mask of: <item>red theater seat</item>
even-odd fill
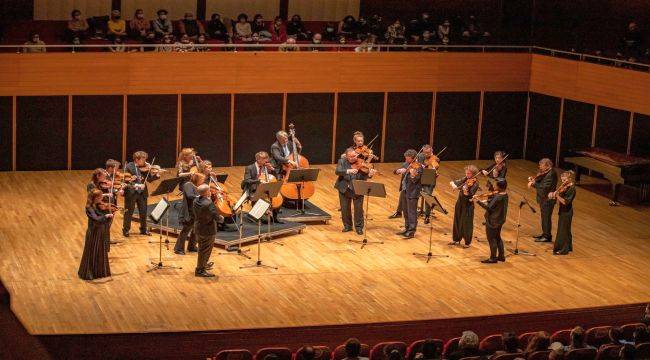
[[[597,354],[596,356],[596,360],[615,360],[619,359],[619,354],[621,347],[620,345],[606,345],[599,349]]]
[[[443,350],[443,358],[448,358],[450,354],[458,349],[458,344],[460,340],[460,337],[456,337],[449,340],[445,343]]]
[[[537,351],[528,355],[527,360],[547,360],[550,353],[550,351]]]
[[[375,345],[370,352],[370,360],[384,360],[387,358],[387,354],[394,350],[398,350],[403,357],[406,354],[407,346],[404,342],[382,342]]]
[[[338,346],[337,346],[332,353],[331,359],[334,360],[341,360],[345,358],[346,357],[345,350],[345,345],[343,344]],[[360,357],[369,357],[370,352],[370,348],[369,345],[365,344],[361,344],[361,348]]]
[[[583,348],[581,349],[576,349],[572,350],[565,354],[564,359],[567,360],[593,360],[595,359],[597,354],[597,350],[592,348]]]
[[[650,342],[646,342],[646,343],[637,344],[636,347],[636,353],[635,355],[637,359],[650,359]]]
[[[509,353],[507,354],[503,354],[492,357],[491,360],[514,360],[518,358],[522,358],[525,356],[521,353]]]
[[[504,346],[503,343],[503,339],[501,334],[494,334],[486,337],[482,340],[479,345],[479,349],[484,351],[490,355],[499,350],[503,350]]]
[[[572,330],[570,329],[567,329],[563,330],[559,330],[552,334],[550,338],[551,343],[555,342],[559,342],[563,344],[564,345],[569,345],[571,341],[569,340],[571,339],[570,335]]]
[[[417,340],[409,345],[407,349],[405,359],[408,360],[414,360],[414,359],[417,354],[418,353],[422,351],[423,346],[425,342],[425,340]],[[441,351],[444,345],[444,344],[443,340],[439,339],[434,339],[434,340]]]
[[[331,350],[329,347],[325,346],[311,346],[314,350],[315,355],[314,359],[317,360],[330,360],[331,358]],[[296,351],[293,356],[293,360],[303,360],[304,347],[302,347]]]
[[[622,338],[628,341],[632,341],[633,339],[633,334],[636,329],[639,328],[645,327],[645,325],[641,323],[632,323],[621,326],[621,330]]]
[[[288,348],[278,347],[274,347],[272,348],[263,348],[259,350],[254,356],[254,360],[263,360],[266,355],[273,354],[278,357],[278,360],[292,360],[292,352]]]
[[[526,349],[527,346],[530,341],[538,332],[528,332],[522,334],[518,336],[519,342],[519,348],[522,349]]]
[[[249,350],[243,349],[235,349],[231,350],[223,350],[217,353],[215,360],[253,360],[253,355]]]
[[[609,330],[613,327],[609,326],[597,326],[599,327],[594,327],[587,330],[585,336],[586,343],[597,348],[606,343],[609,342]]]

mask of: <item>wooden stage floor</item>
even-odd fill
[[[428,264],[410,254],[427,251],[428,229],[421,223],[416,239],[407,240],[395,235],[403,221],[386,219],[396,206],[399,178],[391,173],[396,164],[379,164],[376,181],[386,183],[388,198],[371,200],[369,239],[386,241],[383,245],[371,245],[362,250],[347,241],[359,235],[342,234],[334,182],[334,165],[324,165],[313,202],[334,216],[330,224],[309,225],[302,234],[283,238],[285,245],[263,244],[263,262],[280,266],[279,270],[238,268],[250,262],[242,257],[212,255],[218,279],[194,278],[196,254],[178,256],[164,249],[163,259],[184,269],[146,272],[150,260],[158,257],[158,245],[148,243],[149,237],[133,236],[112,247],[109,257],[113,278],[88,283],[76,277],[87,221],[83,211],[88,171],[32,172],[0,173],[0,277],[12,295],[13,310],[32,334],[147,332],[239,329],[417,320],[528,312],[650,302],[650,273],[647,266],[650,253],[650,207],[608,207],[608,198],[580,189],[577,195],[573,230],[575,253],[562,257],[552,256],[550,244],[535,244],[530,236],[538,232],[538,215],[523,210],[520,247],[539,254],[535,257],[509,257],[506,263],[488,266],[478,262],[489,253],[482,226],[483,211],[477,207],[474,232],[482,242],[475,242],[470,249],[448,247],[455,197],[448,184],[451,176],[460,177],[464,162],[443,162],[437,194],[450,213],[435,220],[433,253],[448,254],[449,258],[434,259]],[[534,200],[533,191],[525,189],[527,175],[535,173],[535,163],[517,160],[509,161],[510,211],[503,238],[514,241],[517,204],[522,193]],[[239,189],[243,167],[220,169],[229,172],[228,189]],[[114,239],[121,240],[121,215],[112,229]]]

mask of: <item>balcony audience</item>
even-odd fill
[[[46,44],[40,38],[39,33],[33,32],[29,34],[28,40],[23,44],[28,46],[22,48],[22,53],[44,53],[47,51],[45,46]]]
[[[311,38],[311,32],[306,28],[301,19],[300,15],[296,14],[291,17],[291,20],[287,23],[286,30],[287,36],[293,37],[299,40],[307,40]]]
[[[327,42],[337,41],[338,37],[336,31],[336,27],[334,23],[328,22],[326,24],[322,34],[323,38],[323,41],[329,41]]]
[[[271,35],[271,40],[275,42],[285,42],[288,36],[287,29],[281,17],[276,16],[274,20],[269,27],[269,31]]]
[[[169,35],[164,35],[161,41],[161,45],[157,47],[156,47],[155,51],[158,52],[173,52],[174,50],[173,38],[172,35],[168,34]]]
[[[318,45],[322,44],[322,35],[319,33],[315,33],[310,40],[312,45]],[[315,51],[313,52],[320,51],[325,50],[325,49],[319,46],[315,46],[313,47],[309,47],[308,50],[311,51]]]
[[[355,338],[351,338],[346,341],[345,346],[345,351],[346,357],[342,360],[368,360],[368,357],[360,357],[361,351],[361,344],[359,340]]]
[[[222,21],[219,13],[213,13],[210,20],[208,24],[208,28],[207,32],[210,38],[221,41],[225,43],[230,43],[230,38],[228,30]]]
[[[121,14],[119,10],[112,10],[110,18],[107,24],[108,31],[107,32],[107,36],[109,40],[113,40],[118,37],[122,37],[127,35],[127,31],[126,24],[125,20],[121,18]]]
[[[565,354],[568,350],[567,349],[562,343],[558,342],[553,342],[549,347],[550,352],[548,356],[548,360],[563,360]]]
[[[355,52],[373,52],[378,50],[375,46],[375,36],[371,35],[367,37],[359,44],[360,45],[354,48]]]
[[[293,52],[300,51],[300,49],[297,45],[296,43],[296,39],[294,38],[289,37],[284,43],[279,46],[279,51],[284,52]]]
[[[523,353],[523,350],[519,348],[519,341],[515,333],[511,332],[506,332],[502,334],[503,350],[499,350],[495,352],[495,355],[506,354],[512,354]]]
[[[237,40],[248,42],[252,40],[251,36],[253,32],[252,31],[251,25],[248,21],[248,16],[243,13],[238,15],[237,19],[237,23],[235,24],[235,28],[234,35]]]
[[[195,46],[191,39],[187,34],[183,34],[180,38],[174,45],[174,51],[177,52],[191,52],[195,51]]]
[[[173,26],[171,20],[168,19],[168,11],[164,9],[157,10],[157,18],[153,21],[152,25],[157,38],[161,39],[166,36],[171,36],[173,33]]]
[[[198,52],[207,52],[211,50],[207,45],[207,40],[205,35],[204,34],[200,34],[197,39],[197,41],[195,45],[195,51]]]
[[[272,41],[272,33],[268,29],[267,25],[265,23],[263,16],[260,14],[256,14],[253,19],[251,26],[252,32],[258,34],[260,38],[260,41]]]
[[[625,60],[632,62],[638,61],[639,57],[640,59],[642,55],[642,51],[644,43],[644,38],[643,33],[635,21],[629,23],[626,31],[620,42],[619,49],[617,56],[622,58]]]
[[[142,41],[142,45],[150,45],[148,46],[142,46],[140,49],[141,52],[152,52],[156,50],[157,41],[155,37],[155,33],[152,30],[148,31],[145,37]]]
[[[434,47],[437,43],[436,39],[430,31],[426,30],[422,34],[421,38],[418,40],[417,44],[422,46],[420,50],[431,51],[436,51],[435,47]]]
[[[193,13],[189,12],[186,12],[183,19],[180,20],[178,24],[179,32],[179,36],[187,35],[190,40],[195,41],[197,40],[199,35],[205,35],[205,30],[201,22],[195,19]]]
[[[466,357],[471,357],[480,356],[484,354],[479,348],[479,339],[476,333],[472,331],[464,331],[462,334],[458,344],[458,349],[449,355],[449,360],[459,360]]]
[[[337,33],[339,37],[343,36],[349,39],[354,38],[357,30],[357,23],[355,18],[351,15],[347,15],[340,21],[338,25],[338,29]]]
[[[144,12],[142,9],[137,9],[134,14],[134,18],[129,21],[129,29],[130,37],[135,40],[144,40],[151,29],[151,24],[149,20],[145,19]]]
[[[65,34],[66,42],[72,43],[76,37],[80,41],[86,39],[88,35],[89,25],[86,19],[82,19],[82,15],[80,10],[75,9],[71,13],[71,19],[67,23]]]
[[[650,303],[646,305],[646,306],[644,314],[641,320],[641,323],[646,324],[644,325],[650,326]]]
[[[404,44],[406,40],[405,35],[406,30],[399,19],[396,19],[392,24],[388,26],[387,31],[385,36],[387,40],[388,44]]]
[[[487,41],[485,40],[490,37],[490,33],[486,31],[483,31],[475,16],[474,15],[470,15],[468,20],[463,31],[462,36],[465,42],[472,45],[483,44]]]
[[[111,45],[108,46],[109,51],[114,53],[125,52],[126,52],[126,47],[124,44],[122,36],[114,36]]]

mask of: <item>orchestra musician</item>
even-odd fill
[[[201,172],[205,177],[204,183],[209,185],[211,177],[213,177],[217,175],[212,171],[213,169],[213,165],[211,161],[209,160],[203,160],[201,163]]]
[[[364,196],[359,196],[355,195],[352,182],[354,180],[366,180],[374,176],[376,170],[369,168],[364,168],[361,166],[363,162],[359,157],[354,148],[348,148],[345,153],[347,157],[339,159],[336,170],[337,179],[334,186],[338,191],[343,225],[343,232],[348,232],[353,230],[352,217],[353,217],[352,208],[352,203],[354,203],[354,224],[357,234],[363,234],[364,219],[363,204]]]
[[[489,196],[485,199],[475,196],[471,199],[476,201],[479,205],[485,209],[485,224],[486,234],[490,249],[490,258],[480,261],[483,263],[497,263],[498,261],[505,262],[505,255],[504,244],[501,235],[501,229],[506,220],[508,207],[507,181],[503,178],[498,178],[495,183],[495,190],[484,195]]]
[[[84,280],[91,280],[111,276],[108,258],[108,250],[106,246],[108,242],[109,223],[113,217],[113,213],[109,209],[101,208],[109,203],[104,202],[104,195],[100,189],[92,189],[88,194],[85,209],[86,215],[88,218],[88,225],[85,238],[83,251],[78,272],[78,276]]]
[[[576,188],[574,182],[575,173],[572,171],[565,171],[560,176],[562,183],[557,191],[549,193],[549,198],[554,198],[559,202],[558,221],[556,237],[553,252],[554,255],[566,255],[573,250],[572,243],[572,234],[571,230],[573,213],[573,201],[576,195]]]
[[[218,219],[221,217],[218,213],[217,208],[211,199],[210,186],[202,183],[197,189],[199,196],[193,201],[192,210],[194,214],[195,222],[194,226],[195,234],[199,247],[198,251],[197,264],[195,271],[195,276],[200,277],[212,277],[216,276],[208,271],[214,264],[209,261],[216,235]]]
[[[121,164],[119,161],[112,159],[108,159],[105,164],[105,167],[107,175],[107,179],[112,182],[116,184],[116,179],[115,179],[118,175],[120,168]],[[111,200],[116,206],[118,202],[117,196],[112,196]],[[119,195],[123,195],[121,188],[117,191]]]
[[[271,160],[273,167],[275,168],[279,178],[282,178],[284,174],[283,165],[288,164],[294,167],[298,166],[294,161],[289,159],[293,149],[287,132],[281,130],[276,133],[277,141],[272,144],[270,150],[272,159]],[[302,145],[296,137],[296,144],[299,154],[302,150]]]
[[[494,186],[492,182],[497,180],[506,178],[507,170],[507,165],[505,159],[505,153],[502,151],[496,151],[493,157],[494,163],[485,169],[481,169],[481,173],[488,179],[486,184],[488,191],[494,191]]]
[[[558,180],[556,172],[553,169],[553,164],[551,160],[547,158],[542,158],[538,164],[538,173],[534,176],[528,177],[528,187],[531,188],[534,186],[536,190],[536,200],[540,207],[541,224],[542,232],[541,234],[534,236],[536,242],[552,242],[552,213],[556,202],[556,198],[549,198],[548,194],[556,190]]]
[[[197,157],[194,148],[183,148],[179,153],[177,162],[176,166],[177,172],[177,177],[183,178],[179,184],[179,190],[183,191],[183,186],[190,178],[192,168],[195,167],[200,168],[200,158]]]
[[[114,186],[109,173],[104,169],[98,168],[93,171],[91,178],[91,182],[86,185],[87,192],[90,193],[95,190],[101,191],[104,198],[108,202],[116,206],[117,206],[117,197],[124,194],[122,190],[119,190]],[[107,220],[106,225],[108,229],[106,240],[107,242],[106,247],[108,252],[110,250],[110,245],[111,241],[110,230],[113,221],[112,217]]]
[[[183,199],[181,209],[178,215],[178,219],[182,227],[174,247],[174,253],[181,255],[185,255],[185,243],[188,238],[187,252],[197,252],[196,239],[194,231],[194,215],[192,209],[194,199],[198,197],[197,187],[204,184],[205,176],[201,173],[194,173],[189,176],[190,180],[184,183],[182,189]]]
[[[415,160],[419,153],[413,149],[409,149],[404,154],[405,161],[402,167],[395,170],[394,173],[401,175],[400,188],[400,197],[401,205],[404,215],[405,230],[396,234],[401,235],[408,239],[414,238],[417,227],[417,204],[422,187],[421,182],[421,177],[423,169],[423,165]]]
[[[463,248],[469,248],[471,245],[473,234],[474,204],[471,200],[478,190],[479,186],[476,176],[479,170],[475,165],[469,165],[464,168],[465,173],[465,177],[457,180],[451,181],[450,184],[454,190],[459,190],[459,194],[455,205],[453,226],[452,241],[448,245],[459,245],[461,240],[464,239],[464,243]]]
[[[159,179],[160,168],[152,165],[147,162],[148,154],[143,151],[136,151],[133,155],[133,161],[126,164],[124,168],[125,173],[132,174],[132,180],[127,185],[124,190],[125,202],[125,212],[123,222],[123,235],[128,238],[134,209],[137,203],[140,222],[140,234],[150,236],[146,223],[147,219],[147,206],[148,192],[147,183]]]
[[[422,192],[427,194],[432,195],[436,185],[437,172],[439,167],[440,160],[437,155],[434,154],[432,146],[428,144],[425,144],[422,149],[422,151],[418,157],[417,161],[422,164],[424,169],[431,169],[435,172],[435,176],[432,184],[422,185]],[[429,225],[431,214],[431,207],[425,201],[423,205],[424,209],[424,223]]]
[[[269,154],[263,150],[255,154],[255,162],[247,166],[244,171],[244,177],[241,186],[242,190],[248,191],[250,197],[255,193],[259,184],[263,182],[268,182],[271,177],[277,178],[278,171],[272,166],[269,160]],[[273,209],[272,217],[272,221],[279,224],[284,223],[277,218],[278,213],[278,209]]]

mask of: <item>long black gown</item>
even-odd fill
[[[455,242],[460,242],[461,238],[465,240],[465,245],[470,245],[472,241],[473,233],[474,203],[469,200],[477,193],[479,186],[477,181],[468,190],[468,195],[464,194],[462,187],[458,189],[459,193],[455,206],[452,239]]]
[[[565,255],[572,251],[573,251],[572,242],[572,235],[571,231],[573,212],[572,203],[576,195],[576,191],[575,186],[570,186],[562,196],[565,200],[565,204],[559,204],[557,232],[553,251],[558,254]]]
[[[108,251],[107,247],[108,242],[109,220],[102,211],[92,207],[86,207],[86,214],[88,218],[88,227],[86,233],[84,247],[78,272],[78,276],[82,279],[87,280],[91,280],[111,276],[108,258]]]

